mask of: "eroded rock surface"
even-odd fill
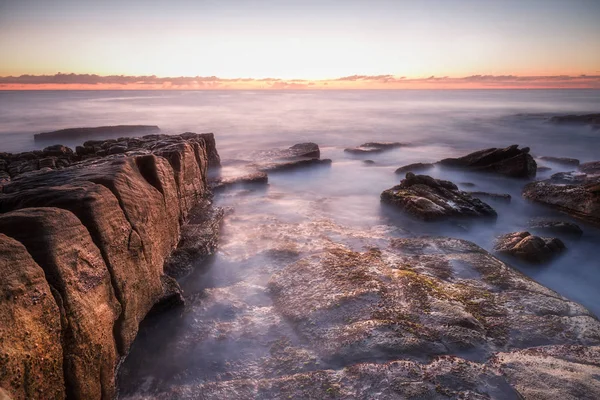
[[[48,351],[49,358],[57,347],[62,351],[60,374],[49,367],[36,376],[36,381],[57,382],[57,391],[63,390],[68,397],[90,399],[113,398],[115,391],[114,373],[119,361],[128,351],[137,333],[140,322],[156,304],[178,303],[182,301],[179,284],[163,272],[164,263],[179,242],[181,225],[190,219],[192,210],[200,202],[206,202],[210,193],[207,184],[207,171],[213,151],[207,136],[188,133],[178,136],[155,135],[137,139],[118,139],[129,144],[125,152],[102,157],[97,152],[86,154],[85,161],[76,161],[69,167],[57,169],[47,168],[18,176],[3,186],[0,195],[0,232],[22,244],[42,273],[52,293],[55,309],[60,310],[59,316],[47,315],[48,321],[60,320],[49,333],[59,337],[58,341],[50,343],[37,331],[31,337],[40,338],[40,351]],[[195,235],[194,247],[213,251],[216,243],[215,234]],[[0,252],[0,264],[7,276],[11,276],[10,254]],[[206,225],[218,230],[218,217],[205,209]],[[13,377],[22,385],[33,387],[23,370]],[[24,346],[15,348],[15,360],[26,358],[29,350]],[[4,310],[11,298],[3,296],[0,300],[0,310]],[[31,320],[28,324],[32,327],[44,325],[45,321]],[[66,152],[60,145],[43,151]],[[33,306],[29,319],[40,317]],[[31,269],[25,257],[20,257],[23,267]],[[110,149],[119,144],[108,141],[109,145],[97,144]],[[28,398],[63,398],[61,393],[55,397],[37,396]],[[8,337],[19,338],[10,330]],[[40,384],[36,388],[44,391],[44,385]],[[201,216],[193,214],[195,222]],[[88,145],[93,151],[96,144]],[[30,290],[43,290],[41,286]]]
[[[381,195],[382,202],[396,206],[414,216],[426,220],[437,220],[455,217],[481,217],[494,218],[498,215],[490,206],[478,199],[473,197],[466,192],[460,191],[456,185],[448,181],[435,179],[425,175],[416,175],[409,172],[404,180],[399,185],[385,191]]]
[[[600,161],[594,161],[592,162],[584,163],[579,166],[579,171],[583,172],[587,174],[594,175],[600,174]]]
[[[439,161],[441,165],[454,168],[458,168],[482,172],[492,172],[511,177],[522,178],[526,178],[535,177],[537,165],[533,158],[529,153],[529,148],[527,147],[520,149],[518,145],[512,145],[503,149],[497,148],[492,148],[478,151],[459,158],[450,158]]]
[[[564,244],[559,238],[541,237],[532,235],[528,232],[515,232],[500,236],[497,240],[493,249],[499,253],[507,254],[533,263],[540,263],[549,260],[566,249]]]
[[[545,218],[536,218],[529,221],[528,225],[529,229],[536,231],[554,235],[559,235],[575,237],[580,237],[583,233],[582,229],[576,224],[571,222],[565,221],[556,220]]]

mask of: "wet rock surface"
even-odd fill
[[[353,154],[366,154],[379,153],[401,147],[407,146],[407,144],[396,142],[368,142],[361,145],[357,147],[349,148],[344,149],[345,152]]]
[[[498,237],[494,246],[494,250],[499,253],[510,255],[528,262],[535,263],[540,263],[548,261],[562,252],[567,248],[559,238],[541,237],[532,235],[528,232],[519,232],[511,233]]]
[[[494,218],[498,215],[490,206],[478,199],[473,197],[466,192],[461,191],[452,182],[435,179],[426,175],[416,175],[409,172],[404,180],[399,185],[385,191],[381,195],[382,202],[395,206],[416,217],[427,221],[451,218],[474,217]]]
[[[212,213],[208,202],[207,172],[211,148],[205,136],[187,133],[179,136],[154,136],[135,139],[125,138],[119,141],[132,144],[125,153],[101,157],[97,154],[64,168],[46,168],[17,176],[3,186],[0,195],[0,234],[7,246],[15,246],[15,255],[0,251],[1,276],[15,276],[14,268],[22,263],[23,273],[31,271],[31,280],[42,277],[53,296],[49,298],[42,282],[24,285],[20,289],[22,299],[39,299],[49,314],[40,315],[35,306],[25,314],[9,296],[0,298],[0,310],[14,309],[17,314],[29,319],[4,328],[0,344],[10,337],[22,343],[11,352],[11,360],[24,360],[19,373],[10,377],[15,383],[5,386],[2,374],[0,380],[13,398],[82,398],[89,399],[112,398],[116,395],[115,373],[118,363],[127,353],[138,331],[139,324],[156,304],[180,304],[182,300],[178,283],[163,272],[164,263],[180,241],[181,224],[194,220],[184,231],[181,244],[185,249],[208,254],[214,250],[221,213]],[[39,338],[35,352],[16,330],[23,324],[40,329],[46,321],[61,321],[46,332],[28,331],[32,338]],[[62,146],[53,146],[43,151],[48,154],[74,154]],[[37,351],[45,352],[53,364],[45,366],[45,359],[27,361]],[[108,141],[108,145],[93,143],[87,147],[112,148],[115,143]],[[29,394],[31,390],[48,390],[48,396]],[[194,207],[201,202],[208,205],[194,214]],[[38,370],[34,384],[28,374]],[[50,390],[42,382],[55,383],[56,387]],[[189,242],[190,231],[194,231],[194,243]]]
[[[580,171],[587,174],[593,175],[600,174],[600,161],[593,161],[595,162],[590,162],[581,164],[579,167],[579,171]]]
[[[505,202],[510,202],[511,200],[511,194],[493,193],[478,191],[469,191],[467,193],[474,197],[488,199]]]
[[[526,178],[535,177],[537,165],[534,159],[529,153],[529,147],[519,149],[517,144],[502,149],[498,148],[492,148],[478,151],[459,158],[449,158],[439,161],[440,165],[448,167],[457,168],[480,172],[490,172],[517,178]]]
[[[584,219],[589,223],[600,224],[600,174],[594,173],[587,174],[582,172],[573,172],[569,173],[559,173],[552,175],[550,179],[530,183],[525,186],[523,190],[523,196],[527,199],[545,204],[556,208],[569,214],[574,217]]]

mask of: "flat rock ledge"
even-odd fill
[[[70,128],[47,132],[39,133],[34,135],[34,141],[41,141],[70,140],[95,137],[101,139],[106,139],[107,137],[124,136],[139,136],[159,133],[161,129],[157,126],[151,125],[118,125],[114,126],[86,127],[74,128]]]
[[[355,147],[349,148],[344,149],[345,152],[353,154],[366,154],[379,153],[390,150],[402,147],[408,146],[408,144],[397,142],[367,142],[369,143],[364,143],[359,146]]]
[[[409,171],[399,185],[384,191],[381,195],[381,201],[399,208],[415,217],[428,221],[452,218],[476,217],[485,218],[496,218],[497,214],[494,209],[482,201],[459,189],[455,184],[449,181],[435,179],[426,175],[416,175]]]
[[[438,164],[448,167],[464,169],[477,172],[489,172],[517,178],[531,178],[536,176],[537,164],[533,158],[529,153],[529,147],[519,149],[519,145],[512,145],[503,149],[497,148],[492,148],[478,151],[459,158],[449,158],[439,161]]]
[[[178,136],[155,135],[138,139],[119,139],[116,143],[127,143],[127,152],[103,157],[95,156],[59,169],[45,169],[19,175],[2,186],[0,196],[0,313],[0,387],[13,399],[110,399],[115,397],[115,371],[120,361],[127,353],[138,331],[139,324],[155,305],[183,302],[179,286],[173,278],[164,273],[164,264],[180,241],[183,224],[192,218],[192,228],[200,233],[192,244],[189,233],[182,238],[185,247],[179,254],[214,250],[216,224],[204,221],[194,211],[197,204],[208,202],[207,170],[211,162],[218,159],[213,136],[186,133]],[[104,144],[94,143],[90,148],[104,148]]]
[[[525,231],[521,232],[516,232],[503,235],[497,238],[493,249],[498,253],[510,255],[531,263],[542,263],[548,261],[562,252],[566,249],[565,245],[559,238],[544,237],[540,237],[532,235],[528,232]]]
[[[523,190],[523,196],[528,199],[534,201],[559,209],[574,217],[579,218],[589,223],[600,225],[600,170],[593,169],[594,163],[589,163],[590,167],[584,170],[590,171],[590,173],[579,172],[563,173],[558,173],[551,176],[550,179],[530,183],[525,186]]]

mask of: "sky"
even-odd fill
[[[515,86],[600,87],[600,0],[318,0],[172,0],[168,1],[150,0],[0,0],[0,88],[79,87],[86,86],[112,88],[124,86],[212,88],[304,86],[346,88],[444,85],[453,87],[486,85]],[[106,79],[112,76],[128,79]]]

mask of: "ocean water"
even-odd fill
[[[144,323],[119,376],[122,398],[140,398],[175,387],[229,379],[257,379],[293,371],[272,371],[264,365],[273,343],[284,339],[307,352],[312,348],[295,335],[293,327],[275,314],[266,288],[270,276],[295,259],[337,244],[358,250],[384,245],[388,238],[444,235],[469,239],[491,252],[496,235],[527,229],[527,222],[534,217],[549,217],[578,223],[585,232],[580,239],[564,238],[568,251],[545,265],[533,266],[507,259],[503,259],[532,278],[600,315],[600,229],[520,197],[527,180],[435,169],[426,173],[457,183],[462,189],[511,194],[511,203],[486,200],[500,215],[495,223],[423,223],[380,204],[379,194],[402,179],[393,171],[400,166],[416,162],[431,162],[489,147],[530,146],[533,156],[554,156],[578,158],[583,162],[600,160],[600,130],[582,126],[548,124],[547,117],[554,114],[600,112],[600,90],[451,90],[443,91],[223,91],[207,92],[0,92],[0,151],[16,152],[40,148],[50,143],[34,143],[33,133],[71,127],[128,124],[153,124],[169,135],[186,131],[213,132],[225,167],[255,160],[260,151],[310,141],[320,144],[322,157],[334,160],[331,166],[269,175],[269,186],[258,189],[236,188],[215,195],[215,205],[228,208],[218,254],[199,264],[194,272],[180,280],[187,302],[184,309],[152,317]],[[371,141],[398,141],[413,145],[373,155],[350,155],[342,149]],[[539,173],[537,180],[572,168],[541,161],[553,170]],[[460,185],[466,181],[476,185],[472,189]],[[362,162],[367,158],[376,162],[370,166]]]

